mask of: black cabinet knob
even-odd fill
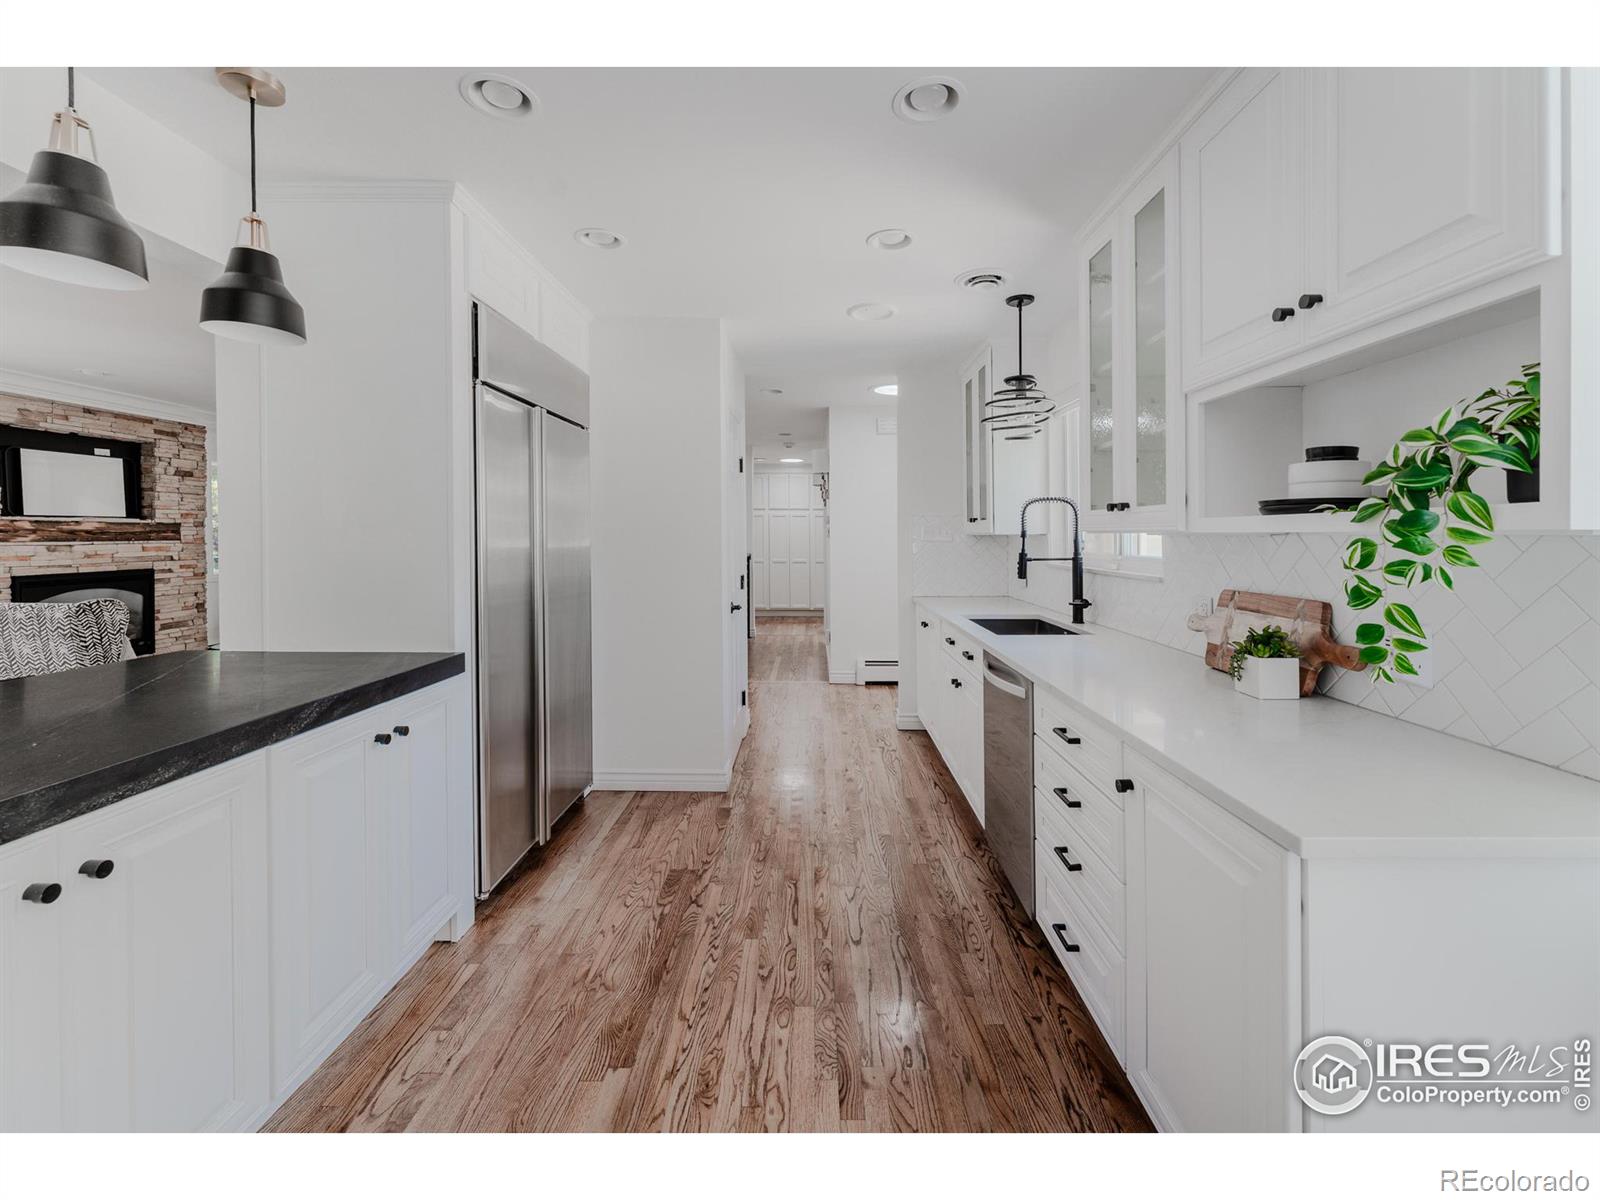
[[[1324,298],[1322,294],[1309,293],[1300,295],[1297,302],[1298,308],[1302,310],[1308,310],[1323,302]]]
[[[1281,323],[1295,315],[1295,309],[1288,307],[1278,307],[1273,310],[1271,316],[1271,320],[1276,323]]]
[[[1076,745],[1081,744],[1081,737],[1074,735],[1065,727],[1056,727],[1051,730],[1055,735],[1069,745]]]
[[[964,650],[961,652],[963,658],[969,661],[973,661],[974,657],[973,653],[969,651]]]
[[[730,603],[730,613],[741,611],[743,606],[737,603]]]
[[[1063,787],[1056,787],[1052,789],[1055,795],[1069,808],[1077,809],[1082,807],[1082,802],[1071,798],[1067,788]]]
[[[392,734],[388,733],[379,733],[374,736],[374,740],[377,744],[384,745],[389,745],[392,741]]]
[[[60,885],[56,883],[40,884],[36,883],[27,886],[21,893],[21,897],[24,901],[42,904],[52,904],[59,898],[62,890]]]
[[[919,623],[920,627],[925,629],[929,627],[929,622],[925,621],[920,621]]]
[[[393,728],[393,732],[397,735],[401,737],[409,736],[410,730],[409,725],[398,725]]]
[[[1133,780],[1124,778],[1120,778],[1115,781],[1115,788],[1118,793],[1126,793],[1132,791],[1135,785]]]
[[[944,639],[948,645],[953,646],[956,644],[954,639],[948,636]]]
[[[962,684],[960,680],[953,677],[950,681],[952,686],[956,688],[961,688]]]
[[[1061,923],[1052,923],[1051,929],[1066,952],[1077,952],[1081,949],[1076,942],[1069,941],[1066,935],[1067,927]]]
[[[101,860],[91,859],[83,862],[79,868],[79,874],[98,880],[102,880],[110,876],[114,869],[114,861],[107,859]]]
[[[1063,846],[1054,847],[1054,852],[1064,865],[1069,872],[1077,872],[1083,869],[1082,864],[1073,862],[1069,856],[1069,847]]]

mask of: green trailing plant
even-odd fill
[[[1390,596],[1390,588],[1408,588],[1436,579],[1444,587],[1454,589],[1453,570],[1478,566],[1470,547],[1492,541],[1494,523],[1489,504],[1470,486],[1473,475],[1483,467],[1528,472],[1539,455],[1540,375],[1538,362],[1522,366],[1521,377],[1446,409],[1431,426],[1409,430],[1364,480],[1369,484],[1387,483],[1386,495],[1362,500],[1351,516],[1356,524],[1378,523],[1378,536],[1357,536],[1349,541],[1344,552],[1346,599],[1353,609],[1366,610],[1381,607],[1382,621],[1359,623],[1355,636],[1362,657],[1382,682],[1419,674],[1413,656],[1427,649],[1426,632],[1412,607]]]
[[[1234,643],[1228,671],[1235,680],[1240,679],[1247,659],[1254,657],[1267,659],[1300,658],[1300,649],[1287,632],[1279,626],[1269,625],[1262,629],[1250,629],[1245,637]]]

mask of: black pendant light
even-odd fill
[[[137,290],[149,285],[145,249],[139,234],[116,209],[106,173],[98,164],[92,128],[75,110],[75,70],[67,68],[67,106],[54,114],[48,147],[34,154],[25,182],[0,203],[0,264],[50,279],[110,290]],[[87,136],[87,158],[79,152],[79,133]]]
[[[200,327],[216,336],[265,345],[300,345],[306,341],[304,311],[285,286],[277,257],[270,252],[265,222],[258,216],[256,188],[256,110],[258,103],[270,107],[282,106],[287,96],[281,83],[269,73],[256,68],[218,68],[218,82],[232,94],[249,101],[251,212],[241,220],[238,240],[226,259],[224,273],[202,292]]]
[[[1022,373],[1022,309],[1034,302],[1035,296],[1028,294],[1016,294],[1006,298],[1005,303],[1017,310],[1017,338],[1018,365],[1016,374],[1005,378],[1006,388],[996,390],[984,406],[988,411],[982,420],[993,432],[1006,434],[1006,440],[1022,440],[1036,435],[1055,410],[1055,405],[1037,385],[1035,377]]]

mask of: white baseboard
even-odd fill
[[[925,726],[920,717],[914,714],[896,714],[896,725],[897,729],[908,731],[925,730]]]
[[[731,782],[731,767],[720,769],[679,771],[648,769],[596,769],[593,786],[596,791],[692,791],[727,792]]]
[[[853,685],[857,683],[857,676],[855,670],[841,671],[834,671],[830,670],[828,680],[832,684],[848,684]]]

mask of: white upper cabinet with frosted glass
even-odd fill
[[[986,343],[964,366],[961,380],[966,486],[966,514],[969,532],[1016,536],[1020,531],[1020,513],[1024,501],[1048,493],[1048,446],[1050,425],[1027,430],[996,428],[1005,423],[983,420],[995,412],[988,406],[996,387],[993,346]]]
[[[1184,518],[1184,412],[1177,343],[1179,303],[1175,252],[1178,232],[1177,159],[1173,152],[1152,169],[1081,242],[1078,265],[1082,394],[1078,474],[1087,495],[1078,497],[1086,529],[1181,529]]]
[[[1181,139],[1185,342],[1184,385],[1191,390],[1294,355],[1560,254],[1560,72],[1543,69],[1317,69],[1255,68],[1239,73]]]

